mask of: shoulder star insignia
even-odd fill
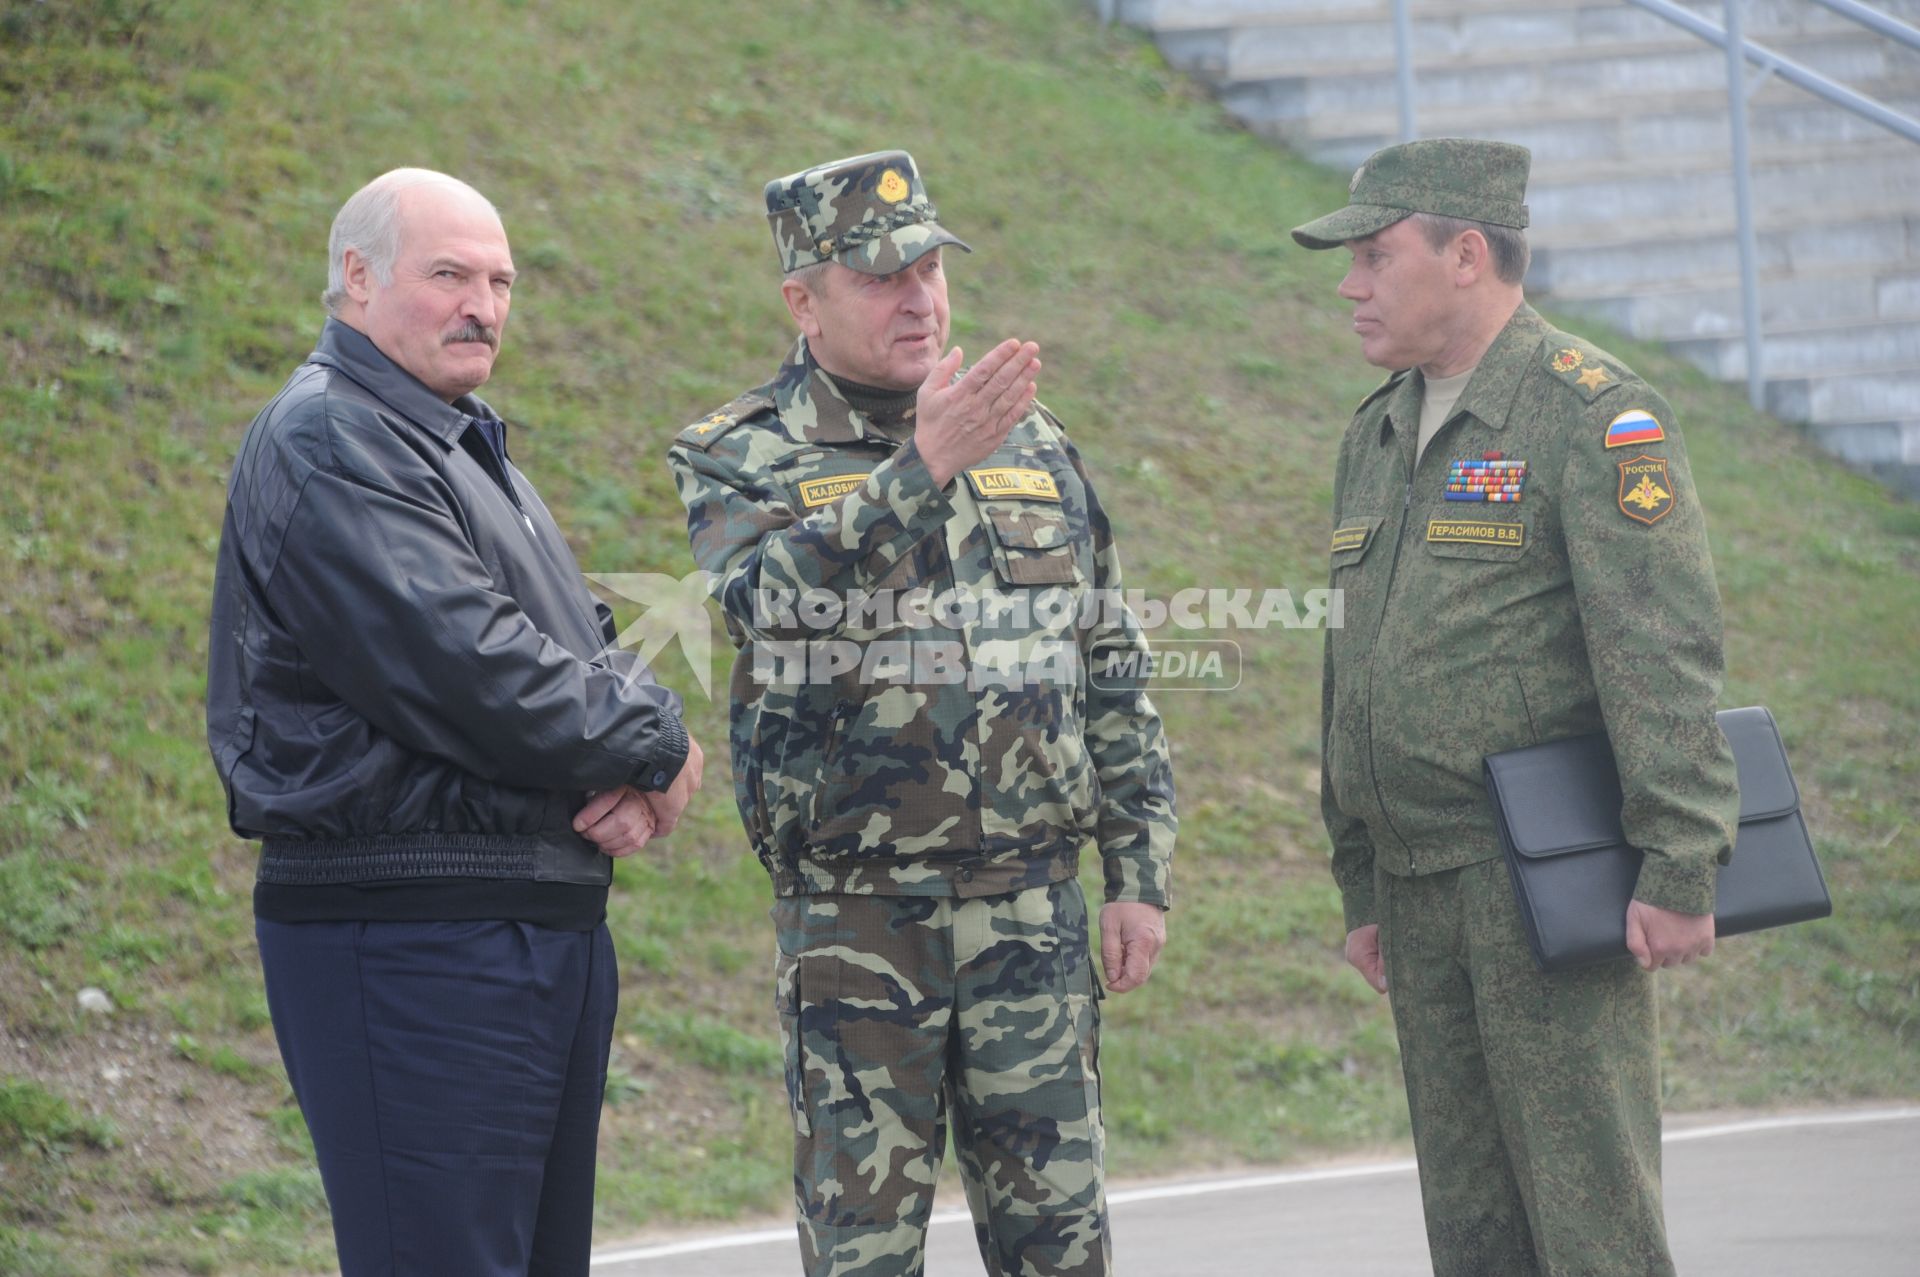
[[[1576,379],[1577,383],[1583,387],[1590,390],[1598,388],[1601,384],[1609,379],[1609,375],[1603,368],[1596,365],[1589,368]]]
[[[773,407],[773,401],[757,389],[743,394],[721,408],[692,423],[677,436],[675,446],[706,452],[737,425]]]

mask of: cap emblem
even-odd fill
[[[908,182],[898,171],[890,168],[883,173],[876,187],[876,193],[879,198],[889,203],[898,203],[908,197],[910,190]]]

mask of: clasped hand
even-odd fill
[[[641,850],[652,838],[668,836],[676,828],[693,793],[701,787],[705,757],[697,742],[690,739],[686,762],[667,790],[648,793],[625,785],[592,794],[573,820],[574,831],[591,841],[607,856],[622,858]]]

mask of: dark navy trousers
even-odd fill
[[[293,1089],[313,1137],[333,1221],[342,1277],[586,1277],[589,1269],[597,1134],[617,998],[617,975],[609,931],[568,932],[515,922],[277,922],[255,921],[273,1025]]]

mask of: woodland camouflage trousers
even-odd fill
[[[1098,1062],[1099,986],[1090,966],[1086,904],[1074,879],[1008,894],[967,899],[837,894],[781,897],[771,909],[778,935],[777,994],[796,1141],[795,1196],[805,1270],[809,1277],[911,1277],[923,1271],[925,1232],[949,1126],[989,1277],[1093,1277],[1111,1272],[1103,1181]]]

